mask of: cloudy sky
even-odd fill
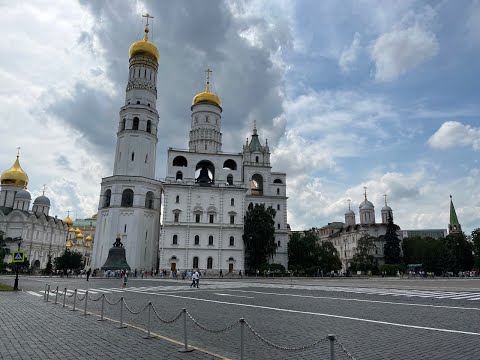
[[[79,219],[97,212],[101,178],[112,174],[118,112],[123,103],[128,71],[128,47],[143,34],[142,13],[148,12],[154,16],[150,35],[161,54],[158,78],[158,108],[160,115],[157,178],[165,177],[167,147],[187,148],[192,97],[203,88],[206,67],[213,68],[213,88],[223,101],[223,151],[239,152],[256,119],[261,139],[268,138],[274,171],[285,171],[288,176],[288,221],[294,230],[323,226],[332,221],[342,221],[349,198],[356,213],[363,198],[363,186],[368,187],[368,198],[377,206],[377,220],[386,193],[396,221],[403,229],[447,227],[449,217],[449,195],[452,194],[460,221],[467,233],[480,225],[480,107],[478,95],[480,91],[480,1],[335,1],[119,1],[84,0],[80,1],[0,1],[0,28],[3,35],[0,60],[0,170],[5,170],[13,164],[17,147],[21,147],[21,164],[30,177],[29,191],[38,196],[44,183],[52,203],[52,214],[64,217],[69,208]]]

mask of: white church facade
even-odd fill
[[[262,203],[275,209],[277,253],[271,262],[281,263],[287,268],[287,248],[288,244],[287,217],[286,173],[272,172],[268,143],[261,145],[255,125],[251,138],[239,153],[226,153],[222,151],[222,108],[220,98],[210,90],[208,71],[206,89],[194,97],[191,107],[191,127],[187,149],[168,149],[165,181],[156,180],[155,171],[157,136],[159,129],[159,116],[156,109],[157,77],[159,51],[148,39],[148,21],[144,39],[134,43],[130,48],[129,73],[125,104],[120,110],[113,176],[102,179],[98,214],[92,262],[92,267],[99,268],[105,263],[109,250],[119,233],[126,250],[127,262],[132,269],[151,269],[156,268],[169,270],[202,269],[230,271],[244,270],[243,220],[249,203]]]

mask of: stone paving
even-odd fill
[[[158,338],[144,339],[145,333],[134,328],[118,329],[118,324],[110,321],[99,322],[96,316],[82,316],[80,312],[71,312],[60,304],[56,305],[44,302],[42,297],[37,297],[21,292],[0,292],[0,358],[8,360],[53,359],[174,359],[216,359],[220,358],[197,350],[187,353],[178,353],[179,345]]]

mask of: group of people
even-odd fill
[[[199,288],[199,281],[200,275],[198,271],[195,271],[192,275],[192,284],[191,282],[190,288],[194,287]]]

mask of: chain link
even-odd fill
[[[89,299],[94,302],[101,300],[104,295],[103,294],[101,295],[96,299],[92,298],[89,294]]]
[[[344,346],[337,338],[335,338],[335,342],[346,355],[349,359],[353,360],[357,360],[354,357]]]
[[[277,345],[268,340],[264,338],[253,329],[247,321],[245,321],[245,323],[249,330],[264,343],[271,347],[279,350],[295,352],[299,351],[303,351],[312,348],[316,346],[322,342],[328,341],[328,338],[326,337],[320,339],[311,344],[306,345],[298,347],[286,347]]]
[[[66,296],[69,297],[73,297],[75,293],[73,291],[69,296],[68,292]]]
[[[188,311],[186,312],[188,316],[193,322],[196,326],[205,331],[212,333],[219,333],[226,332],[230,330],[236,326],[239,322],[238,320],[234,323],[224,328],[220,329],[209,329],[206,327],[197,322],[191,315]]]
[[[150,304],[148,304],[140,310],[136,312],[130,309],[130,308],[124,300],[124,304],[126,308],[130,313],[135,315],[139,314],[145,310],[149,305]]]
[[[81,295],[77,294],[77,298],[79,301],[83,301],[85,299],[86,295],[85,293],[84,295],[81,299],[80,296]]]
[[[183,312],[183,311],[180,312],[178,316],[171,320],[166,320],[162,319],[156,310],[153,304],[152,306],[152,310],[153,308],[154,313],[161,322],[167,324],[173,323],[179,319],[182,316]]]
[[[108,297],[105,297],[105,301],[110,305],[115,305],[119,303],[122,299],[123,298],[117,299],[119,300],[115,302],[111,302],[106,298]]]

